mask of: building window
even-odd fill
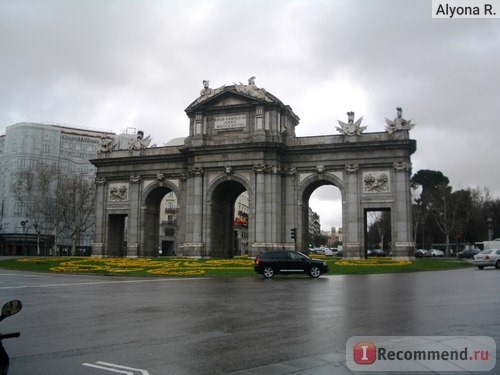
[[[14,206],[14,213],[17,215],[24,215],[26,211],[26,205],[18,202],[16,202]]]

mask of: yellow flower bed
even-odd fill
[[[389,258],[373,258],[369,259],[349,260],[340,260],[334,263],[341,266],[363,266],[367,267],[374,266],[403,266],[410,265],[412,261],[404,260],[396,260]]]
[[[160,276],[198,276],[204,274],[205,274],[205,270],[201,269],[195,270],[197,269],[191,270],[174,270],[167,268],[155,268],[157,269],[153,269],[146,271],[149,273],[153,275]]]
[[[232,270],[247,269],[252,266],[254,260],[242,257],[231,259],[213,259],[205,260],[183,259],[167,259],[159,261],[147,258],[39,258],[24,258],[17,260],[21,262],[54,262],[59,260],[63,260],[59,265],[49,268],[52,272],[75,273],[128,273],[140,271],[144,271],[152,275],[161,276],[196,276],[204,274],[209,270]]]

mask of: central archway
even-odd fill
[[[299,238],[298,243],[302,245],[303,249],[299,247],[299,251],[303,250],[313,245],[318,245],[313,237],[312,239],[310,217],[310,202],[311,196],[319,187],[328,186],[338,189],[342,200],[343,193],[342,192],[342,186],[340,182],[333,178],[328,178],[331,176],[323,176],[323,178],[312,179],[305,182],[301,199],[302,203],[301,208],[301,227],[299,231]],[[342,203],[342,213],[341,211],[342,222],[344,219],[344,206]]]
[[[235,242],[234,226],[235,208],[235,203],[237,199],[247,189],[239,182],[231,180],[222,182],[216,186],[211,195],[210,215],[211,235],[211,243],[210,256],[225,258],[232,258],[235,254],[234,246]]]

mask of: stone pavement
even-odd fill
[[[325,354],[311,357],[307,357],[268,365],[230,373],[232,375],[283,375],[288,374],[311,375],[331,375],[333,374],[338,375],[353,374],[353,372],[346,367],[345,360],[345,353],[336,352],[336,353]]]

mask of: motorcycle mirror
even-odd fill
[[[13,300],[11,301],[6,303],[2,308],[1,312],[0,321],[19,312],[22,308],[22,304],[21,301],[17,300]]]

